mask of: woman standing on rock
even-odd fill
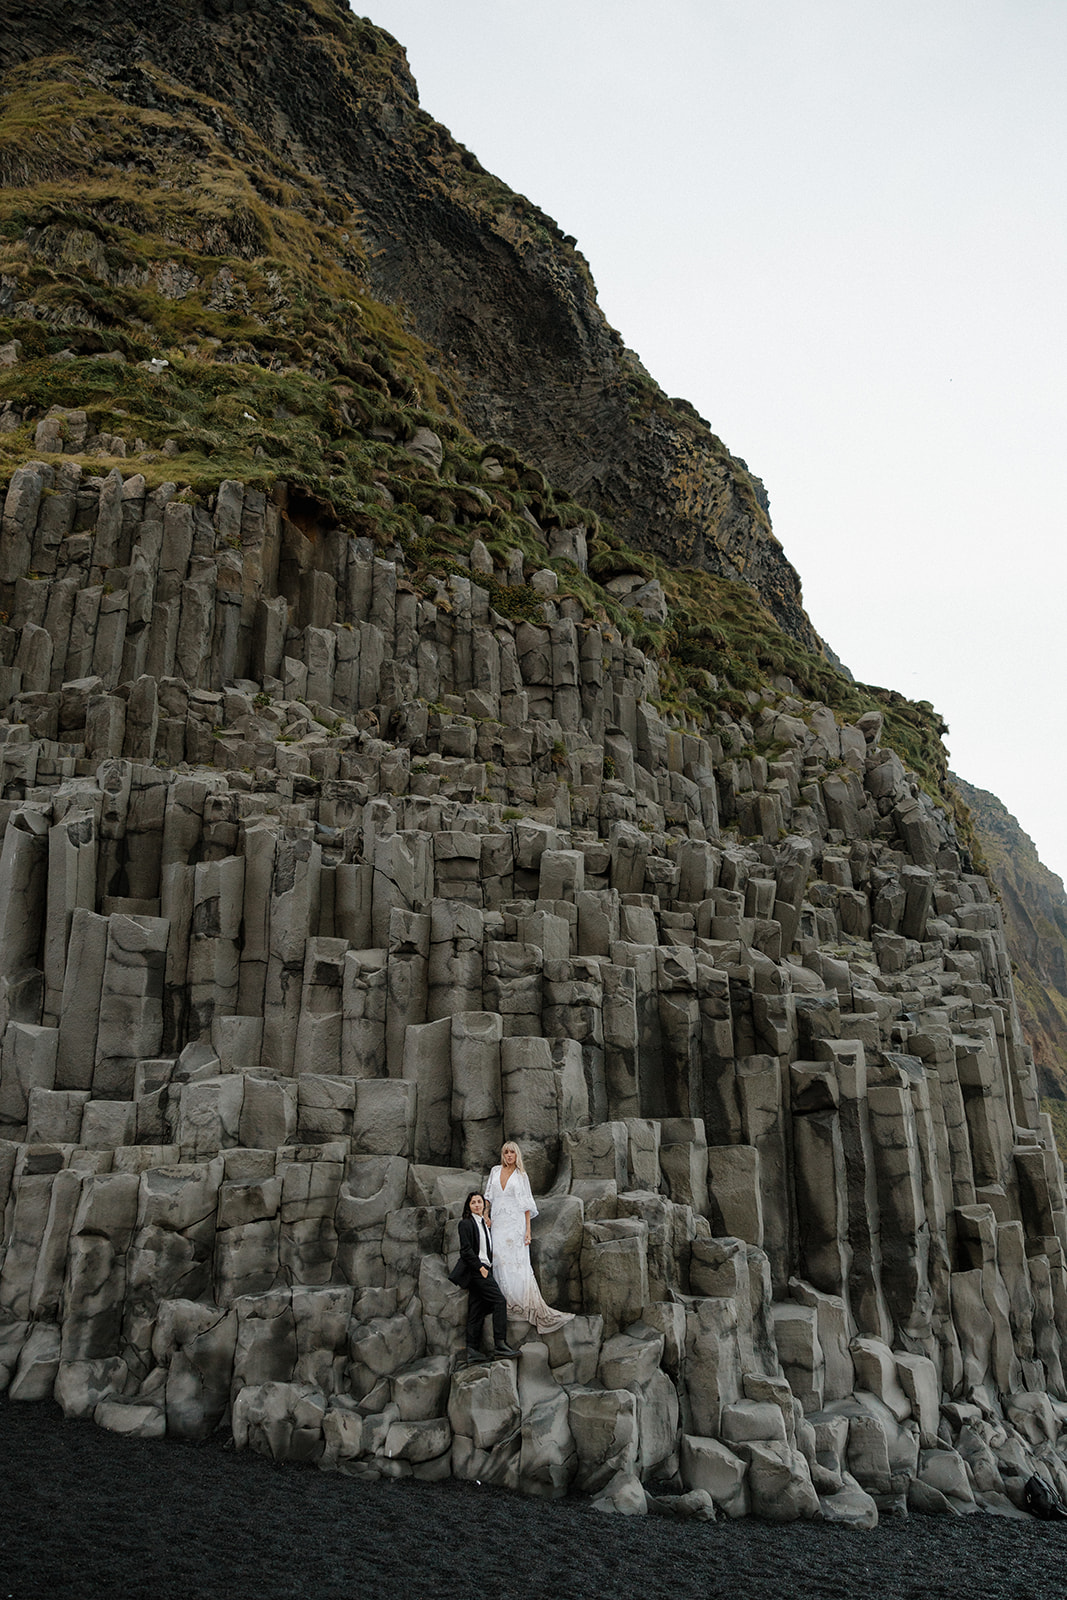
[[[541,1295],[531,1266],[529,1250],[532,1220],[538,1213],[519,1148],[512,1140],[502,1146],[500,1163],[492,1168],[483,1193],[492,1213],[493,1259],[494,1275],[506,1299],[509,1313],[532,1323],[539,1332],[552,1332],[572,1319],[572,1314],[550,1308]]]

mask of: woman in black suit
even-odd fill
[[[494,1335],[494,1356],[511,1358],[518,1353],[506,1344],[507,1307],[505,1299],[493,1276],[491,1232],[485,1216],[486,1206],[482,1195],[475,1190],[467,1195],[459,1225],[459,1259],[449,1276],[451,1281],[468,1292],[468,1311],[466,1329],[466,1356],[468,1361],[482,1361],[481,1341],[485,1316],[492,1314]]]

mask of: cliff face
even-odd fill
[[[1067,898],[1061,878],[1042,865],[1034,844],[996,796],[952,776],[973,815],[982,850],[1003,905],[1005,930],[1015,970],[1015,991],[1026,1036],[1033,1051],[1043,1095],[1067,1099]]]
[[[73,51],[103,74],[110,92],[140,105],[157,105],[170,79],[233,109],[269,150],[358,209],[369,285],[381,299],[402,301],[418,334],[441,353],[463,415],[476,434],[509,443],[574,497],[611,516],[628,542],[751,584],[784,629],[812,650],[820,646],[802,607],[799,581],[771,530],[762,487],[687,406],[668,400],[631,357],[599,311],[587,265],[549,217],[495,180],[420,108],[400,46],[332,0],[301,4],[162,3],[138,12],[120,0],[107,0],[82,17],[58,0],[16,6],[6,45],[6,60]],[[221,123],[217,131],[239,158],[248,153],[242,136]],[[148,84],[136,67],[150,59],[164,80]]]
[[[305,6],[161,5],[141,27],[114,3],[59,33],[56,6],[33,6],[9,36],[0,141],[0,465],[0,1384],[127,1433],[199,1438],[227,1424],[239,1445],[364,1475],[480,1479],[550,1496],[578,1488],[607,1510],[646,1510],[654,1482],[668,1511],[875,1523],[881,1510],[1007,1510],[1036,1470],[1067,1492],[1063,1342],[1067,1335],[1067,1209],[1062,1172],[1016,1006],[1001,914],[953,813],[936,717],[896,695],[851,684],[770,614],[763,589],[675,563],[647,497],[694,528],[715,460],[741,500],[753,482],[640,376],[625,417],[610,408],[617,343],[598,320],[581,263],[417,112],[397,46],[323,1]],[[539,1204],[533,1259],[545,1297],[567,1315],[540,1329],[515,1319],[519,1364],[461,1360],[466,1298],[448,1281],[463,1196],[481,1183],[505,1136],[521,1141]],[[602,440],[609,490],[619,496],[614,528],[538,468],[564,447],[568,375],[586,374]],[[724,512],[704,549],[755,541],[748,577],[776,546]],[[420,338],[372,291],[420,283]],[[673,427],[691,441],[695,478],[667,473]]]

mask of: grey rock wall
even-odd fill
[[[950,822],[885,746],[876,715],[851,728],[779,687],[751,697],[750,717],[702,731],[659,714],[656,666],[535,575],[539,619],[514,623],[493,609],[478,568],[417,594],[400,558],[332,529],[303,534],[276,499],[227,482],[210,510],[136,475],[92,479],[54,459],[20,468],[6,492],[0,571],[7,620],[0,629],[0,1379],[14,1399],[47,1398],[119,1432],[198,1438],[229,1424],[238,1445],[359,1475],[478,1478],[550,1497],[578,1488],[605,1510],[830,1518],[869,1526],[886,1510],[1012,1510],[1035,1469],[1067,1495],[1062,1337],[1067,1329],[1067,1218],[1061,1169],[1018,1022],[999,911],[984,880],[964,871]],[[515,1324],[519,1363],[459,1366],[466,1298],[448,1282],[462,1197],[483,1178],[505,1136],[523,1144],[539,1204],[533,1255],[544,1294],[576,1319],[544,1339]]]

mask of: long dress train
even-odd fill
[[[491,1209],[494,1276],[507,1301],[509,1313],[532,1323],[539,1332],[552,1332],[572,1320],[573,1314],[560,1311],[548,1306],[540,1292],[531,1266],[529,1249],[525,1242],[526,1213],[535,1218],[538,1212],[526,1174],[515,1169],[505,1187],[501,1183],[501,1166],[495,1165],[487,1181],[484,1193]]]

